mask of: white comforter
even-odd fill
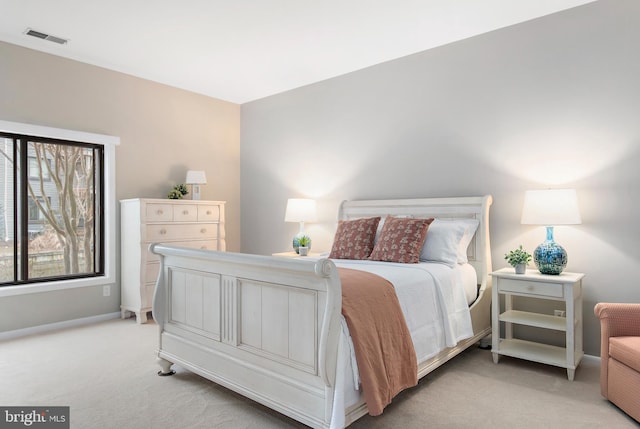
[[[475,298],[465,291],[465,283],[475,290],[475,272],[469,264],[460,265],[453,268],[447,265],[435,263],[401,264],[385,262],[342,260],[334,260],[336,266],[367,271],[378,275],[390,281],[394,286],[413,341],[418,363],[426,361],[446,348],[455,346],[458,341],[471,337],[473,333],[469,308],[469,303]],[[357,403],[360,397],[358,373],[353,347],[346,323],[343,317],[341,341],[339,345],[338,366],[331,428],[343,428],[346,407]]]

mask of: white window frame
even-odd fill
[[[11,285],[0,287],[0,297],[61,290],[76,288],[92,287],[116,283],[116,208],[115,147],[120,144],[120,138],[113,136],[21,123],[0,120],[0,131],[10,133],[75,141],[98,144],[103,146],[104,162],[104,223],[105,230],[104,245],[105,258],[104,275],[96,277],[54,281],[19,285]]]

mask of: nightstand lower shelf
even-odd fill
[[[541,328],[552,329],[562,331],[566,331],[566,319],[563,317],[553,316],[542,314],[522,311],[514,310],[508,310],[499,315],[499,320],[504,322],[517,323]]]
[[[576,354],[574,365],[569,364],[567,360],[567,348],[517,339],[501,339],[499,343],[498,350],[493,352],[493,357],[494,363],[498,363],[499,355],[507,356],[529,360],[560,367],[566,368],[569,380],[573,380],[574,373],[575,369],[583,356],[581,352]]]

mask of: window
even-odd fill
[[[50,170],[50,165],[46,166],[49,168],[41,168],[42,160],[38,160],[35,156],[28,156],[28,175],[30,180],[39,180],[41,179],[46,181],[50,180]]]
[[[6,225],[12,225],[4,233],[0,266],[0,286],[102,275],[104,271],[104,239],[103,146],[94,144],[24,135],[0,134],[3,140],[2,151],[2,172],[7,179],[0,192],[0,200],[11,202],[1,209]]]
[[[113,286],[116,282],[116,217],[115,170],[116,146],[120,144],[119,137],[0,120],[0,297],[13,296],[75,288]],[[70,222],[76,229],[75,241],[66,242],[64,234],[60,236],[60,225],[67,227]],[[52,270],[51,266],[36,270],[34,264],[43,262],[37,259],[47,259],[58,271]],[[70,210],[71,217],[55,211],[57,205]],[[62,182],[54,171],[64,171],[69,173]],[[80,151],[66,156],[54,150]],[[92,210],[76,204],[83,202],[94,205]],[[79,258],[67,257],[64,252],[76,252]],[[85,168],[90,168],[93,174],[80,174]],[[47,172],[31,178],[34,171]],[[56,165],[54,160],[65,161],[64,165]],[[91,251],[85,252],[86,244],[91,244]],[[72,193],[81,199],[67,198]],[[47,255],[44,249],[50,249],[54,254]],[[58,189],[63,189],[63,199]],[[94,218],[84,213],[94,213]]]
[[[45,205],[51,206],[51,197],[46,197],[40,196],[36,197],[35,201],[33,197],[29,196],[28,199],[28,218],[29,222],[44,221],[45,217],[44,213],[39,208]],[[47,202],[45,203],[45,197]]]
[[[0,120],[0,287],[0,297],[53,290],[113,284],[115,280],[115,146],[121,142],[117,137],[4,121]],[[33,171],[46,172],[33,177]]]

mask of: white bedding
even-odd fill
[[[448,347],[453,347],[459,341],[473,336],[469,306],[477,296],[477,279],[475,269],[469,264],[459,264],[453,267],[444,264],[423,262],[416,264],[404,264],[384,262],[347,260],[333,260],[336,266],[367,271],[378,275],[390,281],[394,286],[413,341],[418,363],[424,362]],[[342,318],[342,333],[339,349],[333,414],[331,428],[344,428],[345,409],[359,401],[360,397],[358,373],[353,347],[346,323]]]

